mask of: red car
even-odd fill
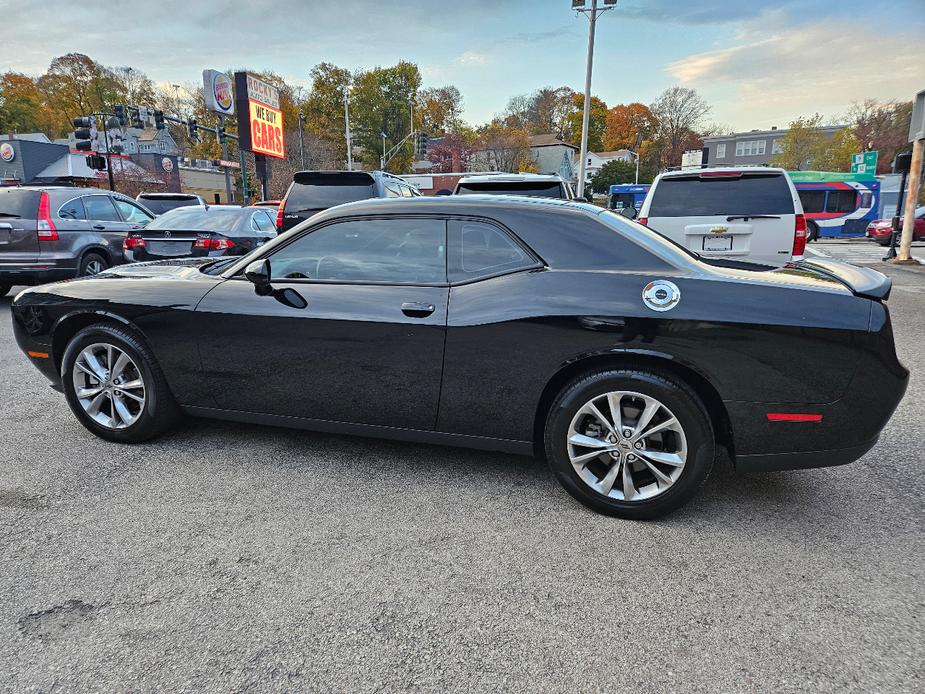
[[[886,246],[890,244],[891,226],[891,219],[878,219],[869,224],[866,231],[866,236],[873,239],[882,246]],[[913,236],[914,241],[925,240],[925,206],[916,207],[915,214],[915,220]],[[900,231],[902,228],[902,217],[900,220]]]

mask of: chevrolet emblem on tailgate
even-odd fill
[[[709,229],[710,233],[718,234],[727,232],[728,231],[728,227],[722,226],[715,226]]]

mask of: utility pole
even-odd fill
[[[107,167],[109,188],[111,191],[115,191],[114,180],[112,169],[111,156],[111,148],[108,136],[107,121],[111,114],[100,114],[103,125],[104,139],[106,150]]]
[[[218,113],[218,119],[219,123],[217,135],[221,145],[223,162],[227,162],[228,158],[227,137],[224,130],[224,116]],[[222,167],[224,171],[224,175],[226,194],[226,203],[232,203],[232,195],[230,174],[229,167],[223,163]]]
[[[352,146],[352,140],[350,128],[349,111],[349,99],[350,87],[345,85],[343,90],[345,118],[345,134],[347,153],[347,171],[353,171]]]
[[[386,156],[386,133],[381,131],[382,141],[382,155],[380,161],[380,170],[385,170]]]
[[[618,0],[604,0],[605,7],[598,9],[598,0],[591,0],[591,8],[586,10],[584,0],[572,0],[572,8],[587,16],[589,20],[589,32],[582,126],[579,169],[579,176],[577,194],[579,198],[583,198],[587,163],[588,136],[590,111],[593,56],[597,16],[613,8]]]
[[[304,114],[300,109],[298,116],[299,145],[300,149],[300,169],[305,171],[304,148],[304,122],[305,118]]]
[[[911,165],[908,176],[908,191],[906,195],[902,233],[897,261],[906,261],[911,260],[911,245],[915,222],[915,213],[921,182],[921,176],[923,165],[923,150],[925,150],[925,135],[915,140],[913,145]]]

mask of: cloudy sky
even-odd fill
[[[0,0],[6,33],[0,51],[0,69],[39,74],[54,56],[70,51],[82,52],[107,65],[133,65],[160,83],[195,83],[204,68],[249,67],[274,70],[298,84],[309,85],[308,72],[315,63],[327,61],[353,69],[410,60],[420,65],[426,86],[454,84],[463,92],[466,119],[477,125],[503,109],[509,97],[545,86],[583,87],[588,22],[570,10],[570,0],[252,0],[248,2],[164,0],[120,5],[109,0]],[[833,119],[863,98],[908,99],[925,86],[925,0],[812,0],[619,0],[618,7],[602,16],[598,25],[593,90],[609,104],[636,101],[650,103],[664,88],[676,84],[697,88],[714,106],[708,120],[740,129],[782,127],[794,117],[818,111]],[[77,17],[87,18],[77,31]]]

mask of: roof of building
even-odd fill
[[[136,136],[139,141],[152,141],[157,139],[159,135],[162,131],[154,128],[147,128],[141,131],[138,131]]]
[[[723,134],[701,138],[705,142],[734,139],[738,139],[748,137],[758,137],[781,136],[787,133],[790,129],[785,128],[783,129],[759,130],[754,130]],[[819,130],[828,133],[832,133],[847,127],[847,125],[833,125],[831,126],[820,126]]]
[[[530,147],[556,146],[559,145],[565,146],[574,149],[579,149],[578,147],[562,140],[557,133],[547,133],[545,134],[534,135],[529,137],[529,143]]]
[[[593,152],[594,155],[602,159],[622,157],[627,155],[632,156],[633,154],[630,150],[626,149],[620,149],[616,150],[603,152]]]

